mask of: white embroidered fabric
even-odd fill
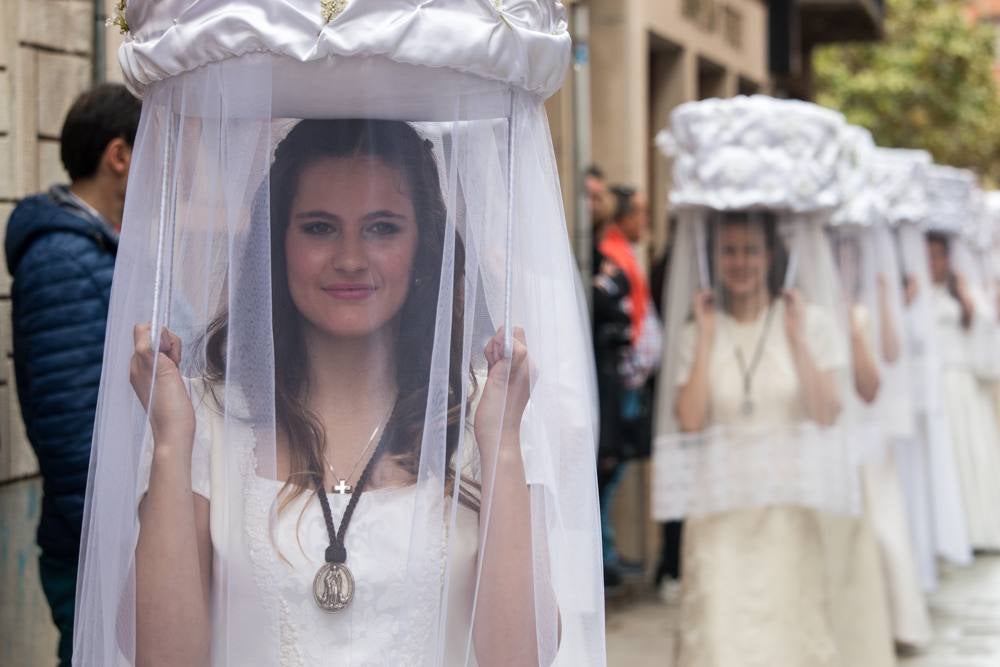
[[[390,2],[347,0],[344,9],[327,23],[318,0],[128,0],[125,13],[130,31],[118,55],[126,83],[140,97],[149,84],[208,64],[253,53],[269,53],[299,64],[336,58],[344,68],[352,69],[352,57],[378,57],[398,63],[452,69],[514,86],[546,98],[559,88],[568,65],[570,39],[564,10],[559,0],[394,0]],[[358,77],[378,79],[393,68],[382,68],[376,58],[352,70]],[[298,66],[283,67],[283,74],[301,82]],[[329,82],[311,94],[322,95],[325,88],[339,87]],[[414,85],[402,77],[397,83]]]

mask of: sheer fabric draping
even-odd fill
[[[952,352],[942,346],[936,324],[934,287],[929,268],[930,264],[924,226],[919,221],[900,221],[893,227],[907,294],[906,319],[907,343],[912,360],[911,375],[914,379],[911,389],[920,436],[925,443],[926,453],[924,461],[916,464],[926,470],[928,508],[935,552],[952,563],[964,564],[971,561],[972,553],[968,529],[966,525],[953,435],[945,408],[945,397],[940,380],[946,362],[945,355]]]
[[[658,399],[655,469],[654,515],[661,520],[730,510],[784,504],[848,513],[858,512],[858,484],[850,420],[844,417],[855,409],[850,390],[850,363],[845,310],[831,250],[817,214],[780,215],[764,212],[716,212],[705,208],[681,211],[672,251],[666,299],[666,340],[677,341],[665,348]],[[703,422],[694,425],[682,423],[678,395],[691,376],[697,346],[708,343],[695,309],[710,301],[713,318],[708,375],[713,394]],[[788,341],[790,326],[807,341],[812,369],[826,382],[836,407],[823,424],[807,413],[808,388],[800,382]],[[753,289],[756,307],[744,314],[731,309],[745,298],[735,292]]]
[[[595,395],[586,312],[566,235],[556,170],[541,98],[470,74],[360,57],[339,68],[336,58],[291,68],[281,56],[254,54],[212,64],[148,85],[135,149],[113,295],[87,499],[75,642],[75,665],[133,665],[177,651],[194,665],[392,665],[603,664],[603,614],[595,476]],[[313,599],[331,540],[317,488],[324,485],[334,528],[342,528],[350,498],[340,481],[353,488],[358,501],[342,538],[354,596],[343,610],[329,613]],[[325,592],[348,597],[342,578]]]

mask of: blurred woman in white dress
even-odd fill
[[[933,231],[926,235],[932,281],[932,305],[943,364],[941,384],[960,480],[970,544],[976,549],[1000,549],[1000,437],[993,402],[977,379],[970,350],[975,348],[974,338],[983,315],[964,275],[953,266],[952,245],[957,240],[949,234]]]
[[[755,96],[687,103],[672,112],[670,129],[658,135],[657,143],[674,161],[670,198],[677,217],[665,298],[667,341],[660,375],[654,460],[653,513],[658,520],[685,519],[677,664],[686,667],[880,667],[894,664],[884,586],[874,537],[860,513],[860,479],[853,448],[856,405],[851,387],[851,353],[845,309],[824,224],[842,199],[838,173],[843,162],[842,115],[808,103]]]
[[[777,504],[688,519],[684,530],[680,666],[774,665],[891,665],[884,599],[870,535],[853,520],[833,517],[805,507]],[[786,258],[773,217],[722,214],[709,237],[719,283],[718,290],[700,292],[694,300],[693,319],[681,336],[675,413],[683,432],[696,433],[724,425],[735,438],[729,449],[734,468],[740,466],[740,434],[754,434],[810,422],[821,428],[835,425],[843,407],[842,384],[849,362],[843,341],[835,340],[837,330],[829,313],[805,301],[797,290],[782,290]]]
[[[873,225],[845,224],[831,229],[834,251],[847,302],[851,336],[852,367],[855,391],[861,403],[860,417],[863,421],[860,469],[866,515],[879,544],[894,638],[899,644],[918,647],[931,639],[930,620],[919,579],[918,569],[894,447],[898,440],[912,441],[915,425],[906,385],[906,366],[903,362],[901,309],[886,274],[895,275],[895,259],[890,252],[892,247]]]

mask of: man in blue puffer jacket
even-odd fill
[[[55,185],[46,193],[25,198],[17,205],[6,226],[5,255],[13,280],[11,294],[15,375],[20,405],[29,440],[37,456],[43,479],[43,506],[37,537],[41,551],[39,565],[42,585],[61,636],[58,649],[60,665],[70,665],[75,588],[84,501],[114,263],[123,212],[125,189],[141,104],[121,85],[103,84],[78,97],[68,113],[61,134],[61,159],[71,178],[70,186]]]

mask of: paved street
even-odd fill
[[[982,556],[969,568],[948,571],[938,591],[932,595],[930,601],[935,633],[934,643],[921,653],[902,658],[899,667],[1000,667],[1000,556]],[[651,593],[643,591],[630,594],[608,602],[607,622],[608,664],[612,667],[671,667],[674,647],[673,635],[678,622],[677,606],[662,603]]]

